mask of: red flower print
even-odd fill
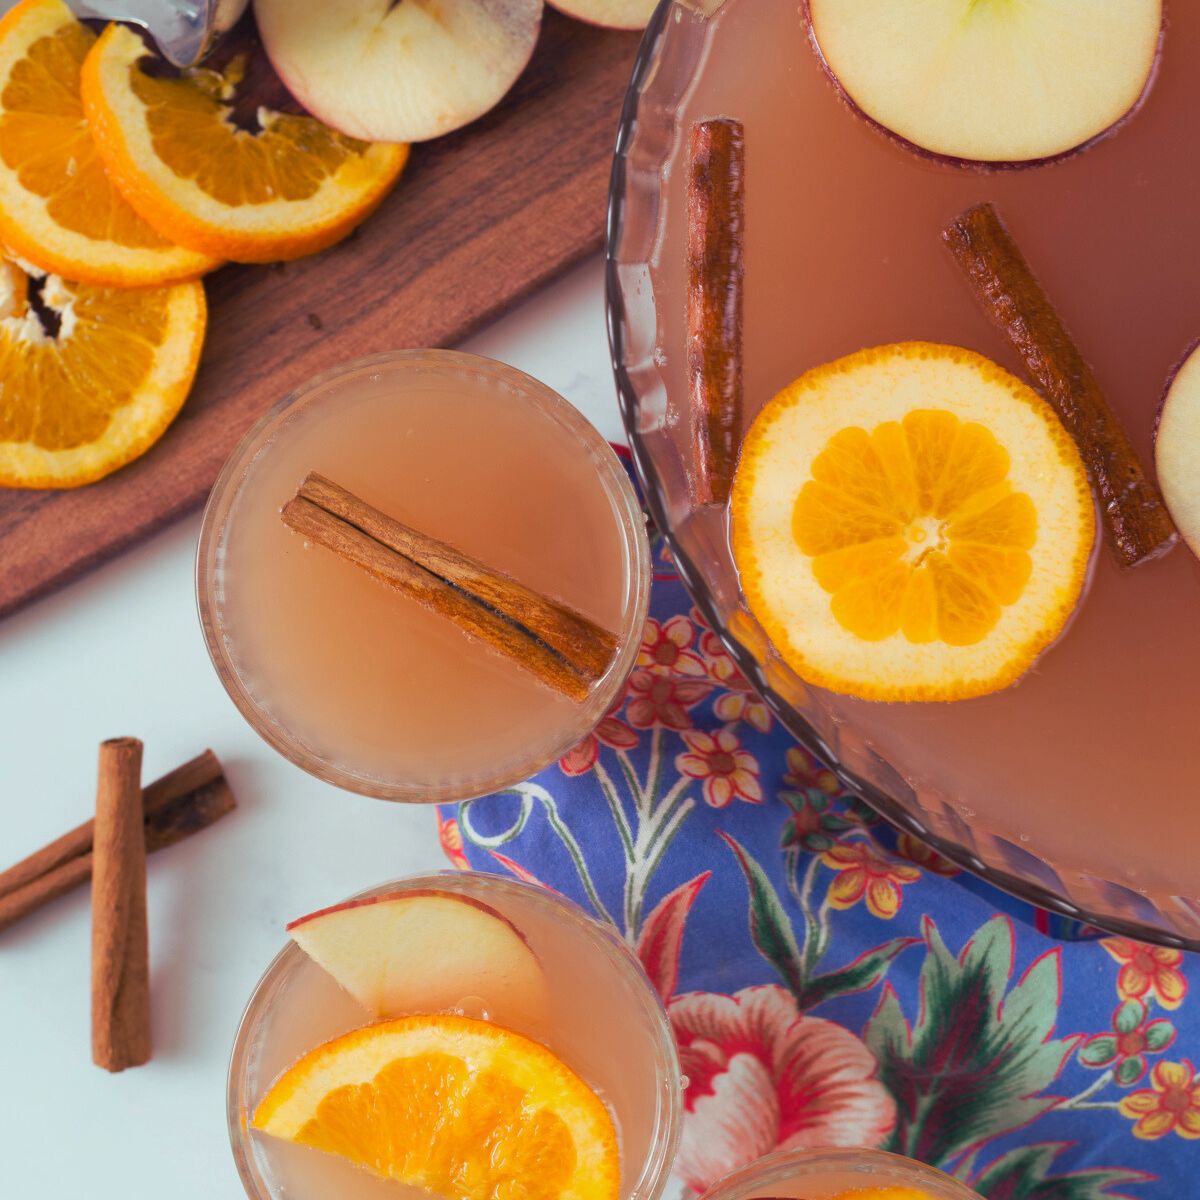
[[[734,724],[744,721],[759,732],[768,733],[773,725],[773,716],[767,705],[749,686],[739,675],[739,683],[727,685],[732,689],[718,697],[714,704],[714,712],[718,719],[730,724]]]
[[[784,789],[801,792],[816,788],[831,796],[839,795],[842,789],[836,776],[832,771],[818,763],[816,759],[800,746],[789,747],[786,753],[787,772],[783,777],[782,782]]]
[[[1118,1107],[1122,1115],[1135,1120],[1132,1133],[1142,1140],[1157,1140],[1172,1132],[1188,1140],[1200,1139],[1200,1087],[1197,1083],[1193,1063],[1186,1059],[1179,1062],[1158,1062],[1150,1073],[1151,1088],[1138,1090],[1123,1097]]]
[[[647,618],[636,666],[660,673],[703,678],[706,674],[705,662],[691,647],[697,633],[691,622],[684,615],[677,615],[661,624],[653,618]]]
[[[464,870],[470,870],[470,864],[464,853],[464,844],[460,827],[458,821],[451,817],[443,817],[439,811],[437,815],[438,835],[443,852],[454,867]]]
[[[718,636],[709,629],[701,613],[694,606],[691,612],[692,620],[702,631],[699,645],[702,652],[705,669],[709,677],[726,692],[715,700],[714,713],[723,723],[732,724],[744,721],[762,733],[768,733],[774,724],[774,715],[741,673]]]
[[[710,733],[702,731],[683,732],[682,737],[689,750],[677,756],[675,764],[683,775],[703,781],[703,794],[707,805],[716,808],[726,808],[736,797],[757,804],[762,802],[758,763],[753,754],[742,749],[736,734],[727,728]]]
[[[660,726],[679,731],[691,728],[692,721],[688,711],[707,697],[711,691],[711,685],[698,681],[678,679],[644,670],[637,670],[632,674],[629,684],[630,699],[626,711],[626,719],[636,730]]]
[[[680,1052],[682,1070],[687,1079],[683,1131],[674,1171],[693,1191],[704,1192],[717,1178],[777,1148],[875,1147],[881,1145],[895,1124],[895,1101],[878,1080],[876,1060],[858,1037],[832,1022],[799,1013],[792,995],[779,986],[750,987],[732,996],[698,993],[676,997],[668,1009]]]
[[[625,701],[623,696],[601,721],[596,728],[559,760],[559,767],[567,776],[581,776],[592,770],[598,759],[601,744],[618,749],[630,749],[638,745],[638,734],[614,715]]]
[[[896,850],[900,856],[930,872],[949,878],[959,875],[962,871],[955,864],[938,853],[918,838],[906,832],[898,834]]]
[[[1165,1009],[1172,1010],[1179,1007],[1187,991],[1187,982],[1181,970],[1184,954],[1179,950],[1147,945],[1122,938],[1107,938],[1100,943],[1113,959],[1122,965],[1117,977],[1117,990],[1121,999],[1141,999],[1149,994],[1154,996]]]
[[[916,882],[922,874],[916,867],[900,863],[887,857],[866,842],[856,841],[835,845],[821,855],[823,863],[838,873],[829,890],[829,902],[834,909],[849,909],[865,898],[868,910],[876,917],[889,920],[896,915],[901,905],[903,885]]]

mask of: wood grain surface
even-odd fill
[[[272,266],[227,266],[207,278],[211,325],[195,389],[172,429],[146,457],[97,484],[70,492],[0,491],[0,617],[97,565],[203,502],[223,462],[252,422],[287,392],[321,370],[355,357],[397,348],[453,345],[602,244],[610,163],[622,97],[631,73],[638,37],[585,26],[547,10],[542,36],[531,65],[502,105],[474,125],[443,140],[416,147],[399,187],[364,226],[341,245],[316,257]]]

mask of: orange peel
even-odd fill
[[[732,546],[747,604],[784,660],[810,684],[866,699],[892,701],[950,701],[983,695],[1014,683],[1061,633],[1080,599],[1095,538],[1095,508],[1079,451],[1050,406],[1032,389],[984,357],[959,347],[910,342],[865,350],[807,372],[772,400],[755,420],[742,450],[732,498]]]
[[[230,118],[242,67],[236,60],[223,73],[200,68],[178,76],[147,74],[140,64],[152,55],[141,38],[126,26],[110,25],[87,56],[81,73],[84,110],[107,171],[130,204],[162,235],[198,252],[242,262],[275,261],[315,253],[345,237],[379,205],[398,179],[408,158],[407,145],[363,142],[340,134],[311,117],[259,110],[257,133],[238,128]]]
[[[217,265],[215,258],[176,246],[135,213],[108,178],[84,116],[80,88],[81,67],[97,36],[78,21],[62,0],[24,0],[0,19],[0,238],[10,251],[41,268],[78,281],[105,286],[146,286],[196,278]]]
[[[455,1200],[488,1200],[497,1195],[518,1195],[533,1200],[616,1200],[620,1193],[619,1157],[614,1123],[598,1096],[567,1066],[543,1046],[492,1023],[448,1015],[406,1017],[366,1026],[316,1048],[285,1072],[258,1105],[251,1124],[264,1133],[341,1156],[384,1177]]]
[[[133,289],[105,288],[65,281],[54,275],[28,275],[16,263],[6,262],[0,282],[0,379],[0,486],[31,488],[74,487],[93,482],[143,454],[162,436],[184,403],[197,368],[206,325],[205,295],[199,282]],[[32,278],[37,305],[26,299]]]

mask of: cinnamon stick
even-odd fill
[[[574,610],[524,587],[520,582],[465,555],[456,548],[406,526],[321,475],[312,472],[282,511],[282,520],[297,533],[335,553],[480,638],[545,684],[580,702],[609,667],[616,650],[616,637]]]
[[[216,755],[210,749],[147,786],[141,793],[147,853],[164,848],[215,822],[237,805]],[[89,880],[93,869],[94,822],[89,820],[0,874],[0,931]]]
[[[742,123],[727,117],[696,122],[690,132],[687,189],[687,361],[693,429],[695,490],[698,503],[724,504],[729,497],[742,435],[743,380],[742,363],[745,198],[744,131]]]
[[[150,1009],[144,830],[140,781],[142,743],[134,738],[117,738],[102,743],[100,748],[93,855],[92,909],[92,1043],[94,1063],[114,1073],[147,1062],[150,1056]]]
[[[1049,298],[993,206],[985,203],[967,210],[946,229],[942,236],[987,315],[1008,337],[1077,444],[1097,494],[1110,546],[1119,564],[1130,567],[1167,549],[1178,535],[1159,492],[1146,475],[1122,425],[1110,407],[1092,371],[1074,343]]]

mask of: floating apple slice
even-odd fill
[[[544,0],[404,0],[400,3],[368,0],[255,0],[254,7],[259,32],[275,70],[296,99],[323,122],[347,135],[375,142],[420,142],[455,130],[487,112],[503,97],[526,66],[538,38]]]
[[[1113,128],[1137,103],[1153,74],[1162,27],[1162,0],[871,0],[808,0],[814,40],[835,82],[866,115],[905,140],[938,155],[988,162],[1021,162],[1058,156]]]
[[[390,1017],[416,1012],[454,1011],[465,1000],[482,1001],[494,1016],[536,1018],[546,1007],[546,986],[540,963],[516,927],[497,911],[474,899],[447,892],[411,891],[352,901],[305,916],[290,924],[287,930],[300,948],[377,1017]]]
[[[1189,353],[1176,373],[1169,387],[1160,412],[1155,442],[1155,456],[1159,485],[1168,509],[1183,539],[1195,554],[1200,557],[1200,344]]]
[[[549,0],[550,5],[568,16],[591,24],[614,29],[629,30],[644,29],[657,6],[658,0]]]

